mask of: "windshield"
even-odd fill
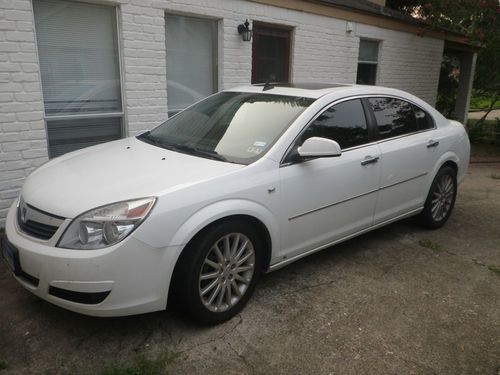
[[[309,98],[256,93],[222,92],[209,97],[179,113],[151,131],[138,136],[140,140],[175,151],[187,153],[203,157],[241,164],[249,164],[261,157],[288,127],[314,100]]]

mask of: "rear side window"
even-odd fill
[[[369,98],[369,102],[373,110],[377,122],[379,134],[381,139],[389,138],[415,132],[419,130],[413,105],[405,101],[393,98]]]
[[[426,112],[420,108],[414,105],[413,106],[415,115],[417,123],[418,129],[421,130],[425,130],[434,128],[434,122],[430,115]]]
[[[301,143],[311,137],[324,137],[338,142],[342,149],[348,148],[361,145],[369,142],[369,135],[363,107],[359,99],[355,99],[339,103],[326,110],[315,120],[311,123],[301,137]]]

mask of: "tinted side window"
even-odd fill
[[[434,127],[434,123],[431,117],[428,113],[416,106],[413,106],[418,128],[420,130],[432,129]]]
[[[332,139],[339,143],[342,149],[360,145],[369,142],[369,135],[366,121],[362,105],[360,99],[356,99],[337,104],[324,111],[314,122],[310,124],[304,133],[301,138],[301,143],[311,137],[322,137]]]
[[[389,138],[414,132],[418,130],[416,118],[413,106],[409,103],[402,100],[391,98],[370,98],[369,102],[374,112],[377,123],[380,136],[383,139]]]

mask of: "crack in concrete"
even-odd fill
[[[256,374],[258,373],[253,365],[250,361],[248,361],[244,355],[239,353],[232,345],[232,343],[228,340],[224,339],[223,341],[227,344],[230,349],[235,353],[250,370],[251,375],[252,374]]]
[[[316,283],[318,284],[306,285],[304,286],[299,288],[287,291],[284,292],[283,295],[290,294],[307,290],[323,286],[325,286],[333,284],[338,281],[344,279],[342,278],[336,278],[338,279],[331,280],[324,282]]]
[[[226,331],[222,334],[212,339],[203,342],[192,346],[185,349],[177,352],[180,355],[206,345],[212,343],[216,342],[221,340],[225,342],[224,339],[236,329],[243,321],[241,314],[238,314],[239,321],[232,327]]]
[[[497,267],[494,265],[489,265],[475,258],[469,258],[456,253],[452,252],[448,250],[444,249],[443,252],[450,255],[455,256],[459,258],[470,262],[476,265],[489,269],[492,267]]]
[[[496,266],[491,264],[487,264],[481,261],[476,258],[469,258],[460,254],[445,249],[441,249],[438,251],[433,250],[425,247],[422,247],[429,250],[430,250],[435,253],[443,253],[460,258],[461,259],[472,263],[479,266],[488,268],[493,267],[498,267]]]

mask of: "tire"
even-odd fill
[[[227,220],[216,224],[199,234],[187,245],[180,258],[173,275],[173,294],[177,305],[197,321],[206,324],[212,325],[221,323],[230,319],[241,311],[251,296],[261,274],[263,258],[263,247],[257,231],[245,221],[237,220],[231,221]]]
[[[419,218],[422,225],[430,229],[436,229],[442,227],[448,219],[453,209],[457,192],[457,186],[456,171],[450,167],[444,166],[437,173],[433,181],[426,200],[423,211],[421,213]]]

